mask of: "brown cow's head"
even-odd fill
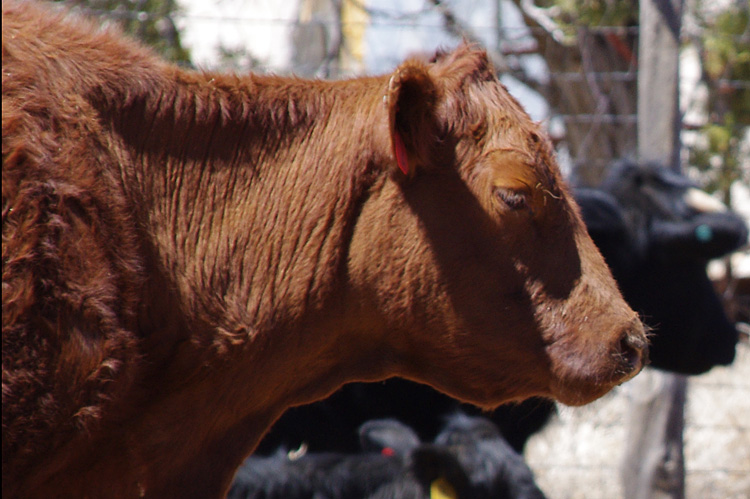
[[[387,358],[404,377],[425,381],[447,393],[487,407],[533,395],[547,395],[573,405],[589,402],[636,374],[643,365],[646,349],[644,330],[635,313],[625,304],[605,263],[587,233],[578,211],[561,178],[549,145],[538,128],[496,78],[485,54],[464,46],[450,55],[440,54],[430,61],[411,59],[397,69],[385,89],[392,163],[389,177],[364,205],[351,247],[350,274],[370,305],[371,320],[385,323]]]

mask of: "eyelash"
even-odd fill
[[[520,210],[528,207],[528,200],[526,194],[511,190],[502,188],[497,188],[495,191],[495,195],[509,208],[513,210]]]

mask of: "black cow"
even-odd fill
[[[533,474],[521,457],[503,439],[495,425],[486,419],[457,413],[449,418],[446,426],[432,444],[422,444],[410,428],[395,420],[375,420],[366,422],[360,429],[362,452],[353,454],[339,453],[309,453],[298,457],[279,451],[269,457],[249,457],[238,472],[227,497],[233,499],[300,499],[304,498],[351,499],[392,499],[405,498],[414,499],[442,497],[457,499],[511,498],[518,499],[543,499],[544,495],[535,483]]]
[[[434,441],[438,448],[446,448],[457,457],[462,469],[468,474],[470,497],[477,498],[496,498],[541,499],[545,496],[535,483],[533,474],[521,455],[510,446],[500,433],[497,427],[488,418],[467,416],[462,413],[457,413],[448,420],[447,425]]]
[[[426,386],[399,378],[394,378],[387,381],[378,383],[355,383],[346,385],[327,399],[318,403],[289,409],[271,429],[257,449],[255,454],[270,455],[280,446],[296,448],[304,443],[311,451],[357,452],[360,444],[357,433],[358,426],[370,419],[395,418],[414,429],[422,441],[432,441],[443,426],[445,416],[459,409],[474,416],[483,414],[473,406],[462,404]],[[519,404],[511,404],[499,407],[489,415],[510,445],[518,452],[522,452],[527,438],[543,427],[555,410],[555,404],[547,399],[533,398]]]
[[[615,165],[599,189],[578,189],[576,197],[592,237],[612,269],[625,297],[653,329],[650,365],[657,368],[687,374],[701,374],[714,366],[732,363],[738,333],[727,317],[706,273],[708,260],[735,250],[747,241],[747,225],[737,216],[728,212],[705,208],[696,201],[697,190],[688,178],[652,164],[641,165],[626,161]],[[424,386],[400,379],[393,379],[383,383],[348,385],[324,402],[289,410],[271,430],[256,452],[269,453],[282,444],[298,447],[304,441],[314,450],[355,451],[358,447],[356,428],[368,419],[394,417],[416,429],[423,440],[431,440],[441,428],[442,416],[456,410],[457,402]],[[489,415],[514,449],[521,453],[529,436],[540,429],[554,412],[554,402],[542,399],[532,399],[520,404],[503,406]],[[476,413],[476,409],[464,405],[464,411]]]
[[[363,452],[351,454],[331,452],[318,453],[292,452],[288,453],[281,449],[269,457],[249,457],[238,470],[227,497],[231,499],[245,499],[346,498],[364,498],[372,495],[380,487],[390,483],[397,477],[405,475],[410,455],[420,444],[419,439],[410,428],[394,420],[365,422],[360,431],[363,442]],[[429,488],[429,482],[423,485]]]
[[[729,212],[715,209],[701,200],[706,197],[688,178],[653,164],[640,165],[630,162],[621,162],[613,167],[599,190],[581,189],[576,192],[576,198],[582,209],[588,230],[607,261],[627,301],[653,329],[650,354],[652,367],[689,375],[700,374],[717,365],[727,365],[733,362],[738,335],[735,325],[730,322],[706,272],[707,262],[735,250],[747,242],[747,225],[741,218]]]

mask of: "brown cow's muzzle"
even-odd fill
[[[565,355],[562,351],[564,345],[553,345],[551,351],[552,364],[555,381],[551,385],[553,397],[568,405],[583,405],[600,397],[616,386],[628,381],[641,371],[648,362],[648,344],[645,329],[641,321],[636,318],[626,324],[618,334],[612,334],[613,339],[602,348],[585,348],[576,356]]]

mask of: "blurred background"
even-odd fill
[[[542,122],[553,140],[564,174],[578,186],[597,186],[615,159],[660,160],[666,168],[681,171],[716,198],[750,221],[750,3],[746,0],[655,0],[650,10],[634,0],[246,0],[70,0],[64,4],[113,24],[151,45],[165,57],[187,67],[243,73],[251,71],[325,78],[339,78],[390,71],[409,54],[454,46],[466,40],[486,47],[503,82],[535,120]],[[734,364],[690,377],[684,411],[684,495],[689,498],[750,498],[750,347],[748,341],[750,314],[750,254],[746,248],[710,265],[710,273],[725,301],[728,315],[739,323],[741,337]],[[525,456],[543,490],[550,498],[610,498],[623,496],[620,472],[627,433],[625,415],[636,393],[628,384],[596,403],[582,408],[561,408],[556,419],[528,443]],[[649,138],[664,143],[666,152],[652,154],[639,136],[654,120],[668,121],[668,133]],[[675,35],[672,47],[645,40],[645,25],[656,22]],[[674,84],[659,82],[672,68],[652,60],[674,60]],[[666,105],[664,109],[639,103],[639,93]]]

